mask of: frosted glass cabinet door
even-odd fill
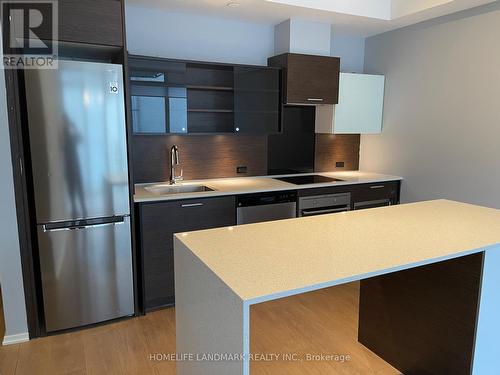
[[[334,121],[333,128],[335,134],[368,134],[381,133],[384,95],[385,77],[380,75],[356,74],[352,73],[340,73],[339,102],[335,107]]]

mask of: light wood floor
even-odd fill
[[[354,283],[253,306],[251,312],[251,350],[262,360],[262,354],[294,354],[295,361],[251,362],[251,375],[283,374],[292,375],[332,374],[367,375],[391,375],[400,373],[357,342],[358,283]],[[175,375],[175,363],[168,361],[157,361],[149,359],[152,353],[175,353],[175,314],[172,308],[148,314],[144,316],[80,331],[33,340],[27,343],[0,348],[0,375],[23,374],[75,374],[158,374]],[[349,355],[351,359],[345,362],[325,361],[307,361],[306,353]]]

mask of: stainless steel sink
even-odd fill
[[[175,194],[185,193],[204,192],[213,191],[213,189],[203,185],[187,185],[178,184],[180,185],[159,184],[148,186],[143,189],[149,192],[160,195]]]

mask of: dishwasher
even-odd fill
[[[294,218],[296,217],[297,209],[297,196],[296,192],[268,192],[262,193],[243,195],[237,196],[236,200],[237,208],[237,225],[245,224]]]

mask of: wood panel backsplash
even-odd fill
[[[170,174],[169,166],[170,160],[170,147],[175,144],[179,147],[179,156],[185,179],[222,178],[226,177],[267,175],[267,136],[223,135],[178,136],[168,135],[159,136],[141,135],[134,135],[132,139],[132,152],[134,183],[142,183],[168,181]],[[359,169],[359,157],[360,135],[342,135],[316,134],[315,141],[315,171],[320,172]],[[235,169],[239,166],[247,166],[247,174],[237,174]],[[344,162],[344,168],[336,168],[336,162]]]
[[[318,172],[337,171],[346,170],[359,170],[359,165],[360,139],[360,134],[347,135],[329,134],[316,134],[315,141],[315,171]],[[345,167],[336,167],[336,162],[343,162]]]
[[[173,144],[178,145],[180,164],[183,169],[184,179],[197,179],[263,175],[267,175],[267,136],[225,135],[176,136],[172,135],[133,135],[132,140],[132,152],[134,183],[141,183],[167,181],[170,176],[170,149]],[[237,174],[235,169],[239,166],[247,166],[247,174]]]

